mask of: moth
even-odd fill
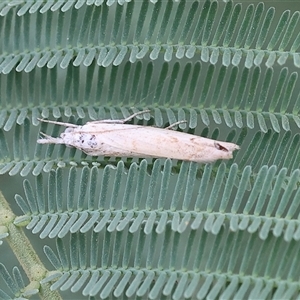
[[[239,149],[239,146],[233,143],[218,141],[173,130],[170,129],[178,124],[187,121],[179,121],[166,128],[161,128],[128,124],[124,123],[139,115],[150,111],[146,110],[134,114],[122,120],[103,120],[87,122],[85,125],[80,125],[41,119],[38,121],[61,125],[67,127],[63,133],[57,138],[41,133],[44,138],[38,139],[36,143],[45,144],[64,144],[78,149],[91,156],[130,157],[153,158],[166,158],[203,163],[210,163],[220,159],[231,159],[233,156],[233,151]]]

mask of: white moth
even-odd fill
[[[41,133],[45,137],[36,141],[41,144],[63,144],[74,147],[91,156],[134,157],[168,158],[203,163],[208,163],[213,162],[219,159],[231,159],[233,151],[239,149],[239,146],[233,143],[217,141],[211,139],[180,132],[168,129],[174,126],[185,121],[178,122],[164,129],[155,127],[124,124],[135,116],[150,111],[142,111],[132,115],[125,119],[121,120],[104,120],[88,122],[84,125],[77,125],[68,123],[39,119],[39,121],[61,125],[67,127],[58,139]]]

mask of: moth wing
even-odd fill
[[[183,157],[190,152],[200,151],[199,147],[203,147],[204,145],[199,144],[196,150],[194,140],[204,139],[203,138],[187,134],[165,129],[153,127],[124,124],[94,124],[94,126],[89,126],[89,128],[81,127],[80,132],[82,132],[96,135],[98,145],[101,145],[101,150],[99,146],[99,154],[92,154],[96,155],[127,156],[132,157],[157,157],[181,159],[188,159]],[[93,153],[97,151],[96,148]]]
[[[220,159],[231,159],[233,151],[239,149],[237,145],[232,143],[222,142],[202,137],[176,131],[146,126],[142,126],[126,124],[89,124],[73,130],[83,136],[85,141],[93,138],[94,147],[82,147],[82,145],[73,145],[90,155],[119,156],[136,157],[168,158],[181,160],[194,161],[202,163],[211,162]]]

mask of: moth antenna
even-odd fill
[[[37,119],[38,121],[48,123],[59,125],[61,125],[67,127],[71,127],[75,128],[79,126],[78,125],[69,123],[54,121],[50,120],[46,120],[38,118]]]
[[[48,138],[52,138],[53,137],[42,132],[39,133],[44,137]]]

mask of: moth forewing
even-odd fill
[[[44,134],[45,138],[40,139],[36,142],[44,144],[49,143],[65,144],[79,149],[89,155],[94,156],[110,156],[115,157],[117,156],[136,157],[167,158],[205,163],[213,162],[219,159],[231,159],[233,156],[233,151],[239,149],[239,146],[233,143],[223,142],[172,130],[153,127],[127,124],[123,124],[124,120],[117,120],[117,123],[112,123],[113,120],[102,120],[89,122],[81,126],[72,124],[49,121],[51,123],[63,125],[67,127],[58,139]],[[46,120],[40,120],[47,122]]]

